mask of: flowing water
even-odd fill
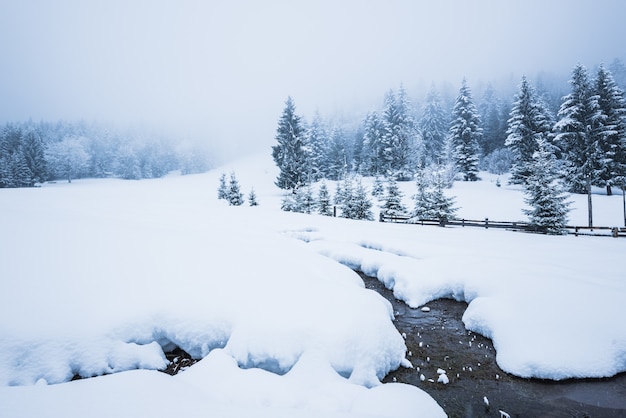
[[[415,368],[411,369],[402,368],[387,375],[383,382],[401,382],[416,386],[430,394],[442,407],[450,417],[506,417],[500,411],[513,417],[626,417],[626,373],[604,379],[573,379],[559,382],[535,379],[521,379],[503,372],[496,364],[496,353],[491,340],[466,330],[461,319],[468,304],[448,299],[441,299],[428,303],[429,312],[411,308],[394,297],[392,292],[375,278],[361,274],[367,288],[374,289],[391,302],[396,313],[395,326],[406,338],[409,359]],[[440,371],[444,371],[449,383],[438,383]]]

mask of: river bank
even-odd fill
[[[450,417],[500,417],[501,410],[513,417],[626,417],[626,373],[605,379],[573,379],[559,382],[534,379],[522,379],[503,372],[496,363],[496,352],[490,339],[466,330],[461,319],[468,304],[448,299],[440,299],[427,304],[427,309],[412,309],[398,299],[375,278],[359,273],[363,279],[367,288],[375,290],[392,303],[396,317],[394,322],[399,332],[406,337],[408,357],[416,369],[401,368],[387,375],[383,382],[401,382],[416,386],[430,394],[443,408]],[[448,381],[445,385],[437,380]]]

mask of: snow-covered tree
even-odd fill
[[[599,161],[599,168],[594,180],[594,184],[600,187],[606,187],[607,195],[612,195],[612,185],[623,186],[623,178],[626,173],[626,102],[623,91],[615,82],[610,72],[601,65],[598,70],[595,82],[595,91],[598,96],[599,107],[606,118],[603,122],[605,133],[597,139],[600,156]]]
[[[511,151],[514,157],[511,169],[511,176],[509,182],[513,184],[524,184],[532,171],[532,165],[535,161],[533,157],[538,148],[538,141],[543,140],[549,147],[553,136],[552,131],[554,124],[554,119],[544,103],[537,95],[525,76],[521,80],[518,92],[508,122],[507,138],[505,144]]]
[[[376,112],[370,112],[366,117],[364,121],[363,136],[363,164],[364,166],[363,173],[367,175],[377,175],[384,174],[384,170],[383,166],[384,160],[384,148],[382,140],[384,133],[384,126],[382,121]]]
[[[50,167],[57,176],[66,178],[70,183],[72,179],[82,175],[89,162],[89,156],[85,149],[85,139],[81,137],[68,137],[60,142],[48,145],[47,154],[47,159],[50,163]]]
[[[248,201],[250,206],[257,206],[259,205],[256,194],[254,190],[254,188],[252,188],[248,196]]]
[[[283,198],[281,206],[281,210],[309,214],[315,211],[316,207],[316,203],[313,197],[312,188],[308,185],[297,189],[295,193],[286,193]]]
[[[238,180],[237,180],[234,171],[230,175],[230,179],[228,187],[228,199],[229,205],[235,206],[239,206],[244,203],[243,196],[241,192]]]
[[[405,89],[401,87],[397,96],[391,91],[385,96],[385,107],[383,113],[383,119],[384,133],[381,139],[383,148],[383,169],[388,176],[394,175],[399,180],[405,180],[411,178],[414,171],[415,157],[415,146],[417,133],[415,123],[412,116],[411,108]]]
[[[478,181],[479,143],[482,134],[481,123],[476,107],[473,102],[471,92],[464,78],[453,107],[449,133],[450,138],[454,147],[454,158],[457,169],[462,174],[465,181]]]
[[[428,177],[424,169],[421,169],[416,172],[416,179],[417,193],[413,196],[414,204],[414,208],[411,214],[412,221],[417,221],[428,218],[432,204],[429,190],[430,184]]]
[[[218,195],[218,199],[221,199],[228,200],[228,187],[226,181],[226,175],[227,174],[223,173],[220,176],[219,180]]]
[[[346,138],[343,130],[339,128],[334,128],[330,136],[330,140],[328,145],[325,163],[326,163],[326,178],[334,180],[338,180],[348,173],[348,159],[346,143]]]
[[[598,175],[603,157],[600,153],[598,143],[606,133],[605,125],[606,117],[602,112],[599,103],[599,97],[595,93],[585,67],[580,64],[574,68],[570,82],[571,86],[571,93],[565,96],[558,113],[559,119],[555,126],[556,133],[555,142],[561,149],[567,164],[566,169],[566,177],[574,192],[586,192],[588,197],[588,220],[589,226],[593,226],[593,219],[591,189],[592,184]]]
[[[495,150],[503,147],[506,138],[507,122],[507,113],[504,105],[497,95],[490,83],[483,95],[479,108],[479,112],[481,116],[482,128],[482,133],[479,143],[482,155],[487,155]]]
[[[415,204],[414,208],[411,214],[410,222],[417,222],[424,219],[434,219],[439,220],[442,224],[454,218],[454,214],[457,209],[454,205],[454,199],[445,195],[444,191],[447,187],[447,183],[445,169],[441,166],[431,166],[435,168],[431,173],[427,173],[423,170],[418,172],[416,178],[417,192],[413,197]]]
[[[446,196],[444,192],[446,188],[446,182],[445,173],[441,170],[433,172],[433,188],[430,194],[430,205],[428,217],[432,219],[438,219],[442,225],[452,219],[454,219],[454,215],[458,209],[454,205],[454,198]]]
[[[347,181],[348,185],[344,185],[343,189],[344,193],[343,200],[341,206],[341,217],[360,220],[373,220],[372,203],[368,196],[367,190],[363,185],[360,178],[356,180],[356,186],[353,184],[351,179]]]
[[[318,197],[317,206],[318,213],[327,216],[333,216],[333,208],[331,202],[331,197],[326,183],[323,180],[319,187],[318,193]]]
[[[530,166],[532,170],[524,186],[526,196],[525,201],[532,208],[522,210],[529,218],[530,224],[534,226],[537,230],[551,234],[563,234],[567,223],[567,216],[569,211],[567,198],[555,172],[555,158],[549,148],[550,147],[545,138],[539,138],[538,147],[533,156],[535,162]]]
[[[276,183],[279,188],[293,191],[294,193],[299,187],[308,183],[308,178],[309,156],[307,151],[305,130],[302,125],[301,119],[296,113],[295,105],[290,96],[285,103],[285,108],[279,120],[275,139],[279,144],[272,147],[272,154],[274,161],[280,170]]]
[[[324,122],[319,112],[316,112],[310,125],[307,130],[307,142],[310,153],[310,166],[311,176],[310,181],[316,181],[326,177],[328,169],[327,158],[329,143],[329,135]]]
[[[402,202],[403,194],[400,190],[396,181],[394,177],[392,176],[387,179],[387,191],[384,202],[382,206],[382,213],[387,216],[395,216],[402,215],[406,214],[407,209]]]
[[[424,147],[424,152],[423,159],[426,165],[442,162],[442,158],[448,123],[445,111],[442,105],[440,97],[433,84],[426,98],[426,103],[419,123]]]
[[[383,183],[380,176],[376,176],[373,183],[372,190],[371,194],[379,200],[382,200],[383,197],[385,192]]]

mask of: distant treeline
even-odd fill
[[[170,138],[133,130],[121,131],[103,124],[93,123],[60,121],[55,123],[27,121],[29,122],[9,123],[0,128],[0,188],[15,187],[33,187],[46,181],[62,179],[70,181],[77,178],[93,177],[97,178],[112,177],[127,179],[159,178],[172,170],[179,170],[184,174],[202,172],[210,169],[210,156],[207,148],[195,143],[174,140]]]

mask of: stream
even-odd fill
[[[465,329],[461,318],[468,304],[449,299],[438,299],[427,304],[428,312],[411,308],[402,301],[396,299],[391,291],[375,278],[359,273],[368,289],[376,290],[392,304],[395,314],[394,322],[399,332],[405,337],[408,353],[407,358],[413,363],[414,369],[401,368],[387,375],[383,382],[399,382],[413,385],[425,391],[435,399],[450,417],[549,417],[553,418],[590,417],[626,417],[626,372],[611,378],[597,379],[573,379],[562,381],[518,378],[502,371],[496,363],[496,353],[491,340]],[[438,383],[441,371],[445,371],[448,384]]]

